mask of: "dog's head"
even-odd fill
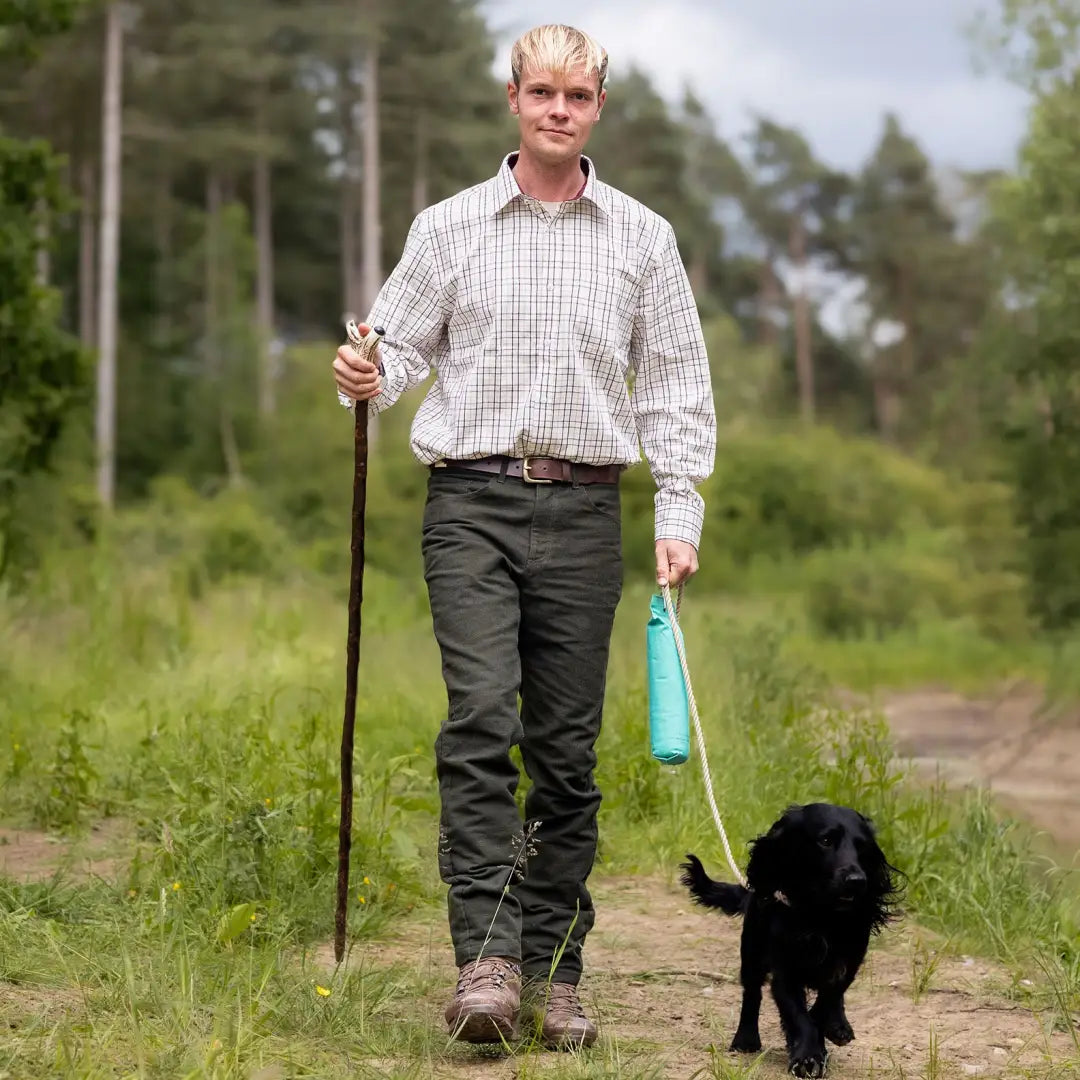
[[[751,888],[760,895],[784,894],[793,907],[803,906],[840,912],[861,910],[868,911],[877,930],[892,916],[892,906],[898,897],[897,870],[889,864],[877,841],[872,823],[856,810],[824,803],[790,807],[766,834],[753,841],[747,876]]]

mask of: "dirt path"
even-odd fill
[[[737,1019],[740,992],[736,982],[739,923],[692,907],[683,894],[659,880],[599,880],[594,884],[599,916],[589,943],[585,999],[602,1026],[601,1044],[578,1064],[566,1055],[499,1056],[455,1045],[433,1063],[434,1075],[470,1080],[517,1080],[536,1075],[596,1077],[783,1077],[786,1065],[775,1010],[768,1002],[763,1011],[764,1053],[759,1065],[725,1052]],[[931,937],[915,926],[889,932],[868,959],[849,998],[849,1015],[858,1035],[853,1045],[832,1050],[829,1073],[834,1080],[993,1076],[1048,1079],[1080,1076],[1080,1034],[1051,1030],[1050,1018],[1024,1005],[1026,990],[995,965],[969,958],[943,958],[920,994],[918,973],[935,946]],[[987,783],[1005,804],[1049,833],[1060,856],[1075,854],[1080,837],[1080,716],[1043,712],[1038,694],[1016,690],[995,700],[972,700],[947,692],[903,693],[879,699],[902,754],[954,784]],[[409,970],[434,990],[416,1005],[429,1015],[434,1031],[441,1031],[440,1011],[454,976],[444,914],[436,907],[401,922],[391,939],[355,949],[351,962]],[[112,861],[124,838],[110,822],[72,849],[44,834],[0,830],[0,871],[17,878],[48,876],[63,861],[76,872],[109,877],[121,863]]]
[[[940,768],[943,777],[954,787],[973,783],[989,787],[1009,811],[1022,816],[1044,831],[1059,858],[1071,862],[1080,847],[1080,711],[1045,709],[1041,694],[1030,688],[1015,688],[996,698],[972,699],[946,691],[908,692],[883,696],[878,703],[894,733],[898,752],[929,774]]]
[[[497,1080],[557,1072],[561,1076],[755,1077],[765,1080],[786,1076],[786,1057],[774,1007],[767,999],[762,1014],[763,1058],[755,1071],[752,1060],[725,1051],[737,1020],[740,992],[736,982],[739,922],[693,907],[680,892],[655,879],[606,880],[596,882],[597,924],[589,940],[583,997],[601,1026],[601,1040],[586,1059],[605,1064],[600,1071],[573,1071],[565,1055],[502,1056],[455,1045],[435,1065],[436,1075],[468,1080]],[[1007,973],[985,962],[962,957],[943,960],[920,995],[913,984],[913,974],[934,943],[916,928],[902,927],[887,933],[870,955],[850,995],[848,1013],[857,1035],[853,1045],[831,1050],[829,1076],[835,1080],[956,1076],[1041,1077],[1080,1075],[1080,1051],[1068,1033],[1049,1031],[1050,1023],[1010,995]],[[441,1031],[440,1011],[455,976],[443,912],[437,909],[400,925],[390,941],[356,949],[350,962],[376,966],[406,965],[438,988],[419,1005]]]

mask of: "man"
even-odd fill
[[[434,369],[437,378],[415,417],[410,443],[417,458],[431,467],[422,531],[425,574],[450,708],[435,745],[442,811],[439,858],[460,980],[445,1017],[455,1038],[495,1042],[514,1032],[523,996],[547,1046],[590,1045],[598,1034],[578,998],[583,943],[595,917],[586,881],[595,859],[599,797],[593,778],[613,617],[622,587],[619,472],[639,459],[639,441],[656,480],[656,580],[676,585],[695,572],[704,505],[694,488],[712,471],[715,423],[707,359],[694,301],[669,223],[601,180],[582,151],[604,107],[607,55],[587,34],[565,26],[541,26],[525,34],[512,48],[508,101],[520,127],[520,144],[492,179],[423,211],[411,226],[402,257],[374,304],[368,323],[385,329],[376,363],[362,362],[348,345],[339,350],[333,366],[342,404],[363,400],[382,411]],[[519,777],[509,753],[516,743],[531,781],[524,831],[513,799]]]

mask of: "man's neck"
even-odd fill
[[[582,190],[585,174],[580,156],[555,166],[547,166],[520,152],[512,169],[518,185],[525,194],[546,202],[561,202],[575,199]]]

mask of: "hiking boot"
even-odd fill
[[[582,1007],[576,985],[563,982],[540,982],[527,988],[525,1005],[533,1020],[543,1045],[551,1049],[577,1049],[593,1045],[597,1037],[597,1028],[586,1016]]]
[[[520,1007],[520,966],[503,957],[485,957],[461,966],[455,995],[444,1013],[452,1039],[471,1043],[496,1043],[513,1036]]]

